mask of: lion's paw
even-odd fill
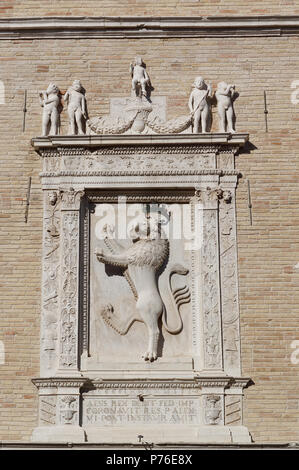
[[[142,356],[145,361],[149,361],[152,362],[157,359],[157,353],[153,351],[148,351]]]
[[[109,303],[102,307],[101,314],[106,321],[109,322],[109,321],[114,319],[115,317],[114,309],[112,305],[112,304]]]

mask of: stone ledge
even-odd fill
[[[55,442],[47,443],[38,441],[32,442],[0,441],[0,448],[3,450],[15,449],[34,450],[44,450],[49,449],[53,450],[57,449],[78,449],[85,450],[92,449],[111,450],[115,449],[124,450],[128,449],[140,450],[144,451],[144,444],[140,443],[122,443],[118,442],[114,443],[86,442],[78,443],[70,442],[66,443],[60,442]],[[152,448],[153,450],[174,449],[184,449],[217,450],[215,449],[232,450],[238,449],[247,450],[298,450],[299,446],[299,443],[294,442],[278,444],[280,443],[254,443],[254,442],[240,444],[198,444],[184,443],[178,444],[169,442],[162,445],[154,444]]]
[[[32,383],[38,388],[60,388],[64,387],[68,388],[83,387],[88,389],[89,387],[114,389],[117,388],[123,389],[130,388],[178,388],[183,387],[187,388],[214,387],[222,387],[226,388],[235,387],[246,388],[252,384],[250,377],[234,377],[223,375],[217,376],[201,375],[197,374],[192,378],[187,379],[181,378],[146,378],[142,379],[120,378],[112,378],[94,379],[87,377],[74,378],[70,377],[47,377],[33,378]]]
[[[107,17],[51,17],[21,18],[11,18],[0,20],[0,39],[24,39],[37,38],[41,39],[56,38],[117,38],[122,39],[127,37],[131,38],[196,37],[230,37],[299,35],[299,16],[233,16],[231,17]]]
[[[126,145],[176,145],[180,144],[185,145],[233,145],[237,147],[243,147],[249,138],[248,134],[238,133],[234,134],[224,133],[207,133],[205,134],[167,134],[161,135],[157,134],[145,135],[98,135],[76,136],[58,136],[36,137],[31,140],[32,146],[37,150],[42,149],[64,147],[88,147]]]

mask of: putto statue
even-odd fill
[[[120,314],[114,311],[114,307],[110,303],[102,307],[101,315],[106,323],[121,335],[126,334],[133,323],[137,321],[145,323],[149,337],[148,348],[142,357],[147,361],[153,361],[157,359],[158,351],[158,342],[160,333],[159,326],[159,319],[162,315],[162,321],[165,328],[170,334],[177,334],[182,330],[183,326],[179,310],[181,305],[190,301],[190,292],[187,286],[172,291],[171,279],[174,274],[187,275],[189,270],[178,264],[168,267],[168,294],[164,290],[162,299],[158,285],[159,269],[168,261],[169,251],[169,241],[161,237],[161,230],[157,221],[146,217],[144,220],[134,226],[133,245],[126,249],[108,234],[108,230],[113,233],[113,227],[105,227],[107,235],[104,241],[110,252],[106,254],[100,249],[96,249],[95,254],[99,262],[120,267],[131,289],[136,301],[136,309],[130,313],[129,318],[121,318]],[[177,325],[174,329],[169,327],[167,321],[172,315],[177,316]]]
[[[195,80],[193,86],[193,91],[191,92],[188,105],[191,113],[193,113],[193,133],[200,133],[200,124],[201,126],[201,132],[204,133],[208,132],[211,124],[211,108],[212,88],[210,84],[206,84],[204,80],[201,76],[197,76]]]
[[[64,96],[64,101],[68,104],[69,126],[69,134],[74,135],[78,134],[83,135],[85,134],[85,123],[87,119],[87,109],[86,104],[85,91],[81,84],[80,80],[74,80],[73,85],[69,88]]]
[[[224,133],[228,132],[231,133],[235,133],[234,123],[235,121],[235,116],[233,104],[238,95],[235,91],[235,86],[224,82],[219,82],[217,88],[215,95],[217,100],[218,113],[219,117],[219,131]]]
[[[132,91],[135,92],[135,95],[140,97],[140,95],[142,96],[148,97],[150,93],[151,85],[149,76],[146,71],[146,67],[141,57],[136,57],[133,63],[130,64],[130,71],[132,79]]]
[[[50,83],[46,91],[40,91],[39,94],[40,105],[43,107],[42,126],[42,136],[53,135],[58,135],[60,126],[60,114],[62,110],[61,97],[60,90],[54,83]]]

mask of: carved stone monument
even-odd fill
[[[141,57],[136,57],[133,63],[130,64],[131,79],[131,96],[124,98],[115,98],[111,100],[111,106],[110,115],[94,117],[87,121],[88,130],[91,135],[98,134],[151,134],[180,133],[187,129],[191,126],[194,113],[197,112],[198,106],[194,108],[190,108],[190,114],[172,119],[167,122],[165,114],[165,97],[151,97],[151,93],[153,89],[149,76],[146,70],[146,66]]]
[[[251,379],[241,376],[235,195],[239,173],[235,168],[235,156],[248,139],[246,134],[206,134],[47,136],[33,139],[32,144],[42,158],[43,168],[41,175],[44,198],[44,218],[40,377],[33,379],[39,394],[39,425],[31,436],[34,441],[137,443],[141,433],[147,442],[162,443],[250,443],[250,435],[242,420],[243,391]]]
[[[211,111],[212,88],[198,76],[189,100],[190,114],[168,121],[159,106],[164,101],[160,98],[153,103],[150,97],[152,86],[143,61],[138,56],[131,65],[131,98],[117,99],[122,112],[90,119],[86,124],[93,135],[84,136],[83,126],[87,117],[85,95],[80,82],[76,80],[66,94],[70,123],[70,136],[47,136],[49,123],[54,134],[58,134],[59,89],[53,86],[43,93],[44,118],[43,137],[32,139],[32,144],[43,160],[42,183],[44,194],[44,222],[41,331],[41,377],[32,380],[39,390],[39,424],[32,436],[33,441],[136,443],[141,433],[149,443],[246,443],[252,440],[242,421],[242,404],[243,390],[251,380],[241,376],[235,195],[239,173],[235,168],[235,156],[248,139],[246,134],[208,133]],[[233,132],[231,104],[233,87],[226,85],[217,97],[219,113],[224,106],[223,122]],[[177,134],[188,129],[193,122],[193,134]]]

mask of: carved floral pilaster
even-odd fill
[[[221,308],[220,285],[219,260],[218,212],[219,199],[223,197],[223,190],[217,187],[212,188],[207,187],[203,189],[196,190],[196,195],[201,213],[200,221],[202,233],[202,240],[200,260],[200,269],[201,273],[200,286],[202,326],[203,369],[212,369],[223,370],[222,345]]]
[[[61,247],[61,278],[60,307],[61,311],[60,326],[60,369],[78,369],[78,347],[79,285],[79,225],[80,221],[79,218],[80,202],[84,192],[71,190],[63,192],[62,196]]]
[[[239,322],[238,285],[237,258],[236,223],[235,210],[235,189],[224,191],[228,196],[220,201],[219,211],[220,231],[220,254],[221,276],[222,310],[224,368],[227,374],[240,375],[240,345]]]
[[[44,219],[43,242],[43,264],[42,287],[42,306],[41,329],[41,371],[42,375],[49,375],[53,374],[57,366],[58,327],[59,317],[59,285],[60,279],[59,275],[60,259],[59,255],[60,251],[60,234],[61,212],[60,214],[61,198],[59,192],[55,191],[46,191],[44,194]]]

